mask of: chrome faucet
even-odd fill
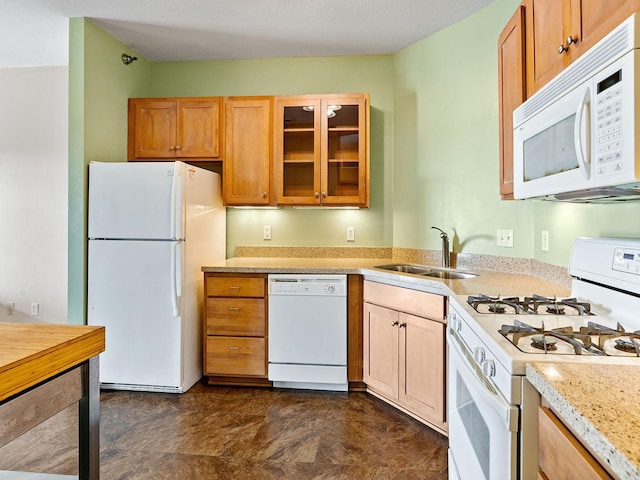
[[[440,231],[440,237],[442,240],[442,266],[446,268],[450,268],[449,240],[447,233],[437,227],[433,226],[430,228]]]

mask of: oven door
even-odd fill
[[[449,395],[448,399],[449,419],[449,475],[452,480],[476,480],[482,478],[488,480],[513,480],[517,479],[518,425],[519,410],[517,406],[509,404],[483,373],[481,367],[473,360],[473,356],[456,332],[450,326],[447,331],[447,338],[449,346]]]

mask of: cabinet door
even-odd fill
[[[177,118],[175,101],[168,101],[148,99],[131,99],[130,103],[129,116],[129,149],[129,159],[142,158],[175,158],[176,136],[176,122]],[[130,150],[133,145],[133,152]]]
[[[524,30],[525,14],[524,7],[520,5],[499,37],[498,46],[499,113],[500,159],[500,194],[503,199],[513,199],[513,111],[526,99],[525,78],[525,45]]]
[[[269,205],[271,201],[271,154],[272,150],[271,135],[271,115],[272,101],[271,97],[249,97],[245,98],[227,98],[225,108],[225,156],[223,164],[224,192],[225,204],[230,205]]]
[[[445,421],[445,342],[444,338],[445,324],[415,316],[399,313],[400,346],[399,379],[399,401],[416,414],[433,423],[442,425]]]
[[[538,413],[539,427],[539,463],[542,474],[541,478],[575,480],[608,480],[612,478],[600,465],[597,461],[561,422],[552,411],[545,407],[539,407]]]
[[[321,104],[318,98],[300,97],[281,97],[276,99],[275,106],[274,175],[276,190],[276,203],[282,205],[313,205],[321,203],[320,193],[321,183],[320,179],[321,141],[320,127],[321,121]]]
[[[529,96],[531,95],[559,73],[569,62],[568,54],[562,52],[558,53],[558,48],[564,44],[564,13],[563,4],[568,0],[525,0],[526,23],[527,77],[527,87]]]
[[[183,158],[218,158],[220,154],[219,148],[220,132],[220,98],[209,98],[207,99],[198,99],[178,100],[177,105],[177,124],[176,157]]]
[[[321,107],[321,200],[322,204],[339,205],[368,205],[367,192],[367,177],[368,173],[367,162],[368,157],[367,146],[367,127],[368,117],[366,113],[367,101],[363,95],[352,95],[348,96],[326,96],[322,98]]]
[[[578,41],[569,48],[572,62],[594,45],[634,12],[640,12],[640,0],[570,0],[571,17],[569,30],[565,32],[565,38],[570,35]]]
[[[364,380],[368,387],[391,399],[398,399],[398,316],[396,311],[366,303],[364,307]]]

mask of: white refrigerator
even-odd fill
[[[221,196],[221,180],[218,174],[180,162],[93,163],[89,165],[88,267],[87,324],[106,326],[106,351],[100,355],[100,381],[103,388],[183,393],[202,377],[202,345],[201,322],[203,306],[203,275],[200,267],[225,259],[226,215]]]

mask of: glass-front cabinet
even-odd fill
[[[367,94],[325,95],[275,97],[275,141],[274,172],[276,191],[276,203],[280,205],[324,205],[369,207],[369,141],[369,99]]]

